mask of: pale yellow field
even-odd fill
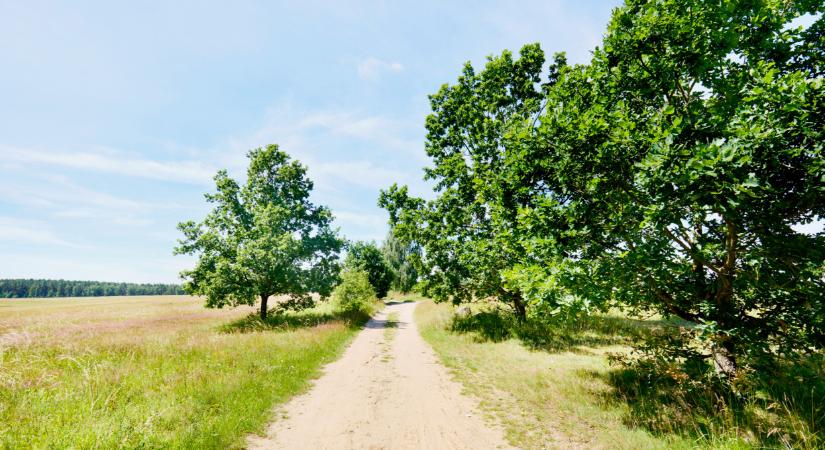
[[[36,343],[40,344],[59,341],[67,345],[79,339],[81,344],[91,337],[96,341],[107,340],[129,341],[135,339],[153,339],[164,338],[181,331],[239,318],[254,312],[256,308],[246,306],[237,308],[215,309],[204,308],[202,298],[181,295],[177,296],[139,296],[29,299],[0,299],[0,348]]]
[[[126,297],[0,300],[0,448],[241,448],[248,433],[260,432],[271,417],[271,408],[305,389],[323,364],[336,358],[358,329],[364,318],[345,317],[332,313],[328,305],[262,323],[254,317],[252,307],[219,310],[203,308],[201,299],[184,296],[140,296]]]

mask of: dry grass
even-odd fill
[[[455,318],[452,307],[423,301],[415,312],[422,334],[470,392],[479,397],[484,408],[503,422],[512,443],[524,448],[744,448],[822,448],[821,430],[824,423],[822,360],[813,356],[803,363],[782,365],[771,376],[753,377],[751,390],[741,396],[723,395],[702,381],[680,385],[674,384],[671,373],[610,364],[608,356],[626,354],[642,334],[666,325],[664,321],[632,319],[616,312],[567,323],[532,321],[520,324],[512,317],[478,305],[473,315]]]
[[[453,314],[452,306],[424,301],[416,308],[416,319],[423,337],[433,346],[443,363],[449,367],[469,392],[480,399],[482,408],[503,423],[509,441],[519,447],[529,449],[560,448],[614,448],[635,449],[658,448],[690,448],[694,444],[678,437],[657,437],[644,430],[628,426],[624,419],[630,410],[625,406],[604,401],[611,388],[607,383],[593,374],[609,372],[607,353],[624,351],[625,347],[585,336],[580,342],[573,342],[552,352],[533,351],[516,339],[489,340],[472,333],[450,332]]]
[[[319,367],[337,357],[358,328],[359,320],[343,320],[323,308],[298,314],[281,327],[249,330],[231,325],[249,322],[248,315],[255,312],[251,307],[222,310],[205,310],[200,299],[181,296],[0,300],[0,448],[213,448],[242,447],[245,434],[261,431],[270,418],[272,406],[307,388],[309,379],[317,375]]]

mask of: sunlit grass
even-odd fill
[[[443,363],[449,367],[470,393],[480,398],[483,409],[495,416],[503,423],[508,439],[514,445],[528,449],[553,448],[645,448],[690,447],[689,443],[678,439],[670,440],[659,439],[642,430],[629,428],[622,423],[628,408],[607,405],[601,399],[610,388],[605,382],[585,374],[610,370],[605,354],[625,349],[620,345],[587,348],[586,344],[553,353],[533,351],[516,339],[504,338],[497,340],[481,339],[473,333],[451,332],[453,309],[448,305],[423,302],[417,306],[416,319],[423,337],[433,346]]]
[[[632,373],[609,364],[607,355],[628,353],[634,337],[661,322],[636,320],[616,315],[601,316],[582,325],[553,327],[539,324],[513,325],[495,314],[484,313],[455,320],[452,306],[425,301],[418,305],[416,316],[422,335],[434,348],[442,360],[456,375],[468,391],[481,399],[483,409],[502,421],[512,444],[525,448],[747,448],[820,448],[824,405],[815,399],[821,395],[822,381],[794,387],[795,372],[783,373],[773,386],[747,399],[734,402],[717,397],[711,392],[698,392],[695,398],[669,390],[666,381],[642,380]],[[640,389],[642,383],[658,386],[652,393]]]
[[[424,299],[424,297],[417,293],[413,292],[406,293],[402,293],[397,291],[390,291],[387,296],[387,297],[383,299],[385,303],[401,303],[412,302]]]
[[[270,416],[272,407],[306,388],[321,366],[337,357],[365,318],[336,317],[324,307],[281,319],[288,324],[257,328],[238,325],[253,322],[254,309],[204,310],[201,300],[179,296],[90,299],[0,300],[0,446],[11,448],[242,448],[246,434],[262,431]]]

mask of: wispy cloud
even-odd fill
[[[333,211],[336,221],[343,224],[352,225],[374,229],[381,229],[387,226],[387,217],[379,214],[362,213],[343,210],[341,211]]]
[[[71,181],[68,177],[60,175],[40,174],[31,177],[32,181],[22,182],[0,177],[0,203],[16,204],[22,207],[36,207],[38,211],[56,219],[93,219],[118,225],[137,226],[146,226],[153,223],[152,215],[155,211],[163,209],[182,208],[178,204],[161,200],[153,202],[138,201],[83,187]]]
[[[0,241],[11,242],[17,244],[25,243],[26,244],[73,247],[80,248],[81,246],[62,239],[49,229],[45,223],[39,221],[29,220],[24,220],[6,217],[0,217]]]
[[[412,121],[378,115],[365,115],[358,112],[329,109],[310,111],[297,110],[289,104],[283,104],[269,109],[258,128],[247,134],[230,139],[227,146],[237,154],[273,142],[278,143],[291,154],[296,150],[289,147],[298,147],[298,151],[314,149],[304,148],[311,132],[327,133],[335,136],[346,137],[368,142],[378,148],[403,151],[405,155],[419,158],[424,156],[422,141],[419,136],[418,120]]]
[[[423,166],[421,141],[413,137],[416,133],[411,125],[403,120],[377,115],[364,115],[357,112],[335,110],[297,111],[286,104],[269,110],[260,127],[249,134],[231,139],[227,146],[233,150],[227,153],[235,159],[226,164],[237,169],[246,165],[242,157],[246,150],[270,143],[278,143],[282,149],[309,167],[310,174],[319,189],[339,189],[343,183],[375,190],[386,187],[394,182],[406,183],[416,181],[410,177],[419,173],[409,170],[409,163],[398,168],[399,161],[412,161]],[[345,145],[359,150],[336,153],[335,149]]]
[[[408,174],[401,171],[377,166],[371,162],[367,161],[356,161],[354,162],[315,162],[309,166],[309,170],[313,178],[317,180],[333,179],[337,182],[343,182],[353,185],[369,188],[378,189],[387,187],[395,182],[402,182],[408,178]]]
[[[27,149],[5,146],[0,146],[0,157],[6,161],[21,164],[44,164],[76,169],[93,171],[120,175],[186,183],[194,183],[198,184],[209,183],[215,172],[213,168],[199,161],[162,161],[140,158],[133,158],[117,152],[69,152],[47,151],[36,149]]]
[[[404,68],[401,63],[393,61],[386,61],[373,57],[368,57],[357,64],[357,75],[363,80],[373,81],[380,79],[384,73],[393,72],[401,72]]]
[[[399,120],[381,116],[360,115],[352,112],[332,111],[318,111],[303,116],[297,125],[300,129],[322,128],[337,135],[346,136],[370,142],[394,150],[402,150],[410,154],[423,154],[423,147],[419,140],[404,137],[412,132],[410,124]]]

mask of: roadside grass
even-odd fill
[[[484,410],[501,421],[512,444],[524,448],[726,448],[821,448],[823,418],[821,366],[810,371],[819,370],[819,384],[798,386],[795,392],[763,392],[764,398],[737,404],[713,397],[708,393],[694,392],[695,399],[674,391],[667,380],[643,378],[643,374],[609,365],[609,355],[629,353],[630,345],[639,335],[664,324],[655,320],[640,321],[613,314],[596,317],[570,325],[534,323],[519,324],[507,315],[490,309],[457,318],[451,306],[424,301],[417,306],[416,319],[422,335],[470,393],[478,397]],[[792,379],[800,372],[788,372],[778,385],[793,386]]]
[[[0,301],[3,315],[0,319],[0,448],[243,448],[247,434],[263,432],[272,415],[273,407],[308,388],[309,380],[319,375],[321,366],[337,358],[366,318],[334,315],[327,305],[298,314],[275,317],[264,326],[253,326],[254,309],[206,310],[200,299],[180,296]]]
[[[385,325],[384,334],[384,338],[386,342],[390,342],[394,338],[396,333],[397,333],[399,314],[398,312],[392,312],[387,316]]]
[[[390,351],[391,349],[392,342],[396,335],[399,323],[399,314],[396,312],[391,312],[385,320],[383,335],[384,339],[381,345],[382,352],[381,361],[386,362],[392,361],[393,357]]]
[[[329,301],[319,303],[314,308],[298,312],[282,313],[270,313],[265,320],[261,319],[258,313],[251,313],[237,320],[227,323],[220,327],[220,330],[227,333],[263,331],[284,331],[297,328],[313,327],[332,322],[341,322],[351,328],[359,329],[369,319],[370,313],[363,311],[337,311]]]
[[[404,293],[397,291],[390,291],[387,296],[383,299],[384,303],[388,304],[395,303],[405,303],[418,301],[424,299],[421,295],[414,292]]]

